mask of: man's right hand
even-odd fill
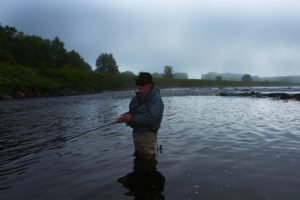
[[[123,114],[119,116],[117,120],[118,123],[129,122],[132,120],[132,115],[130,114]]]

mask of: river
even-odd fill
[[[123,124],[111,124],[118,115],[127,111],[130,98],[134,95],[134,91],[106,92],[92,95],[0,101],[0,200],[25,199],[103,199],[110,200],[147,199],[192,200],[197,199],[248,200],[280,200],[284,199],[295,200],[300,199],[300,101],[285,101],[268,98],[238,97],[226,97],[216,96],[217,89],[185,88],[187,89],[165,89],[161,91],[165,107],[163,122],[158,134],[158,144],[161,148],[157,156],[156,170],[151,175],[150,179],[146,178],[126,186],[116,180],[131,173],[136,163],[132,155],[133,149],[131,129]],[[256,88],[256,90],[267,92],[282,91],[300,92],[300,88]],[[150,186],[145,182],[155,180],[156,191],[144,187]],[[143,185],[138,187],[134,183]]]

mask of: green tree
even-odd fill
[[[51,66],[52,61],[51,56],[52,56],[51,51],[51,41],[49,40],[45,40],[40,37],[36,36],[24,36],[20,38],[20,42],[23,47],[20,51],[23,53],[19,54],[23,57],[18,59],[23,61],[22,62],[21,64],[32,67],[39,68],[46,68],[50,66]]]
[[[19,39],[22,34],[23,36],[23,33],[19,33],[14,27],[4,26],[3,27],[0,23],[0,48],[2,52],[1,53],[3,58],[2,62],[10,62],[14,61],[15,63],[19,63],[19,57],[21,57],[22,52],[20,52],[21,47]]]
[[[0,63],[11,64],[15,63],[14,62],[14,60],[13,56],[8,53],[0,48]]]
[[[42,69],[52,67],[59,68],[66,67],[79,69],[86,70],[91,70],[91,68],[77,52],[73,50],[69,52],[64,48],[64,43],[56,36],[53,41],[36,36],[30,36],[18,31],[13,27],[6,26],[4,27],[0,25],[0,62],[3,63],[14,64]]]
[[[61,68],[63,67],[66,61],[66,57],[67,53],[66,49],[64,48],[64,44],[58,37],[54,37],[56,38],[51,42],[52,62],[52,67],[56,67]]]
[[[67,65],[71,68],[76,69],[80,69],[86,71],[91,71],[91,67],[88,63],[87,64],[84,60],[80,55],[79,53],[74,50],[73,50],[69,52],[68,52],[66,56],[66,65]]]
[[[103,53],[99,55],[96,61],[96,71],[99,72],[110,73],[114,74],[118,74],[119,72],[117,64],[112,54],[110,53]]]
[[[164,77],[167,78],[171,78],[171,80],[174,76],[174,71],[172,67],[173,66],[166,65],[164,68]]]
[[[121,73],[122,75],[131,76],[135,76],[135,74],[133,72],[129,71],[125,71]]]
[[[241,80],[247,82],[253,81],[252,80],[252,78],[250,74],[244,74]]]

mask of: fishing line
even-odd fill
[[[89,133],[96,131],[96,130],[104,128],[112,125],[117,124],[117,122],[115,121],[111,122],[110,122],[106,124],[99,126],[93,129],[91,129],[87,131],[81,133],[77,135],[69,137],[70,138],[67,138],[68,141],[74,139],[79,138]]]

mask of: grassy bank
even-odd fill
[[[19,97],[28,97],[51,96],[56,96],[76,94],[82,94],[98,92],[106,90],[128,89],[133,87],[134,83],[133,78],[134,77],[108,74],[103,74],[90,71],[85,71],[73,69],[46,69],[40,70],[28,67],[21,66],[7,65],[0,64],[0,95],[7,95],[18,98]]]
[[[85,71],[73,69],[37,69],[28,67],[12,65],[0,64],[0,95],[8,95],[15,98],[28,97],[51,96],[56,96],[78,94],[82,94],[100,92],[106,90],[117,90],[130,89],[134,88],[134,76],[117,75],[98,73],[91,71]],[[246,87],[257,86],[291,86],[296,84],[275,82],[252,82],[230,81],[199,80],[195,79],[184,80],[176,79],[171,79],[159,78],[154,80],[158,86],[162,88],[173,87],[241,87],[248,86]]]

